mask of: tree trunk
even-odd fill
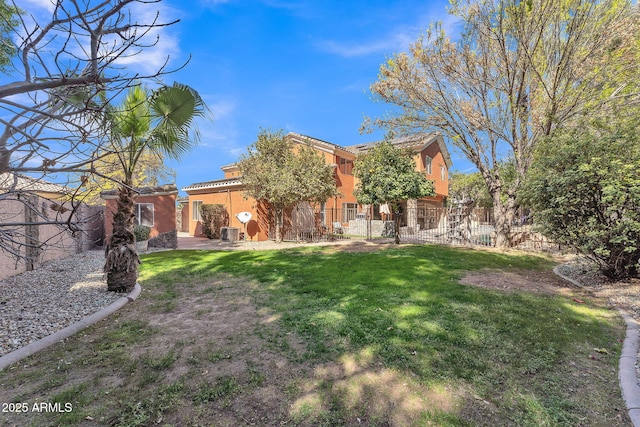
[[[134,287],[137,281],[138,275],[138,266],[140,262],[135,246],[135,237],[133,231],[133,226],[135,217],[134,210],[135,193],[129,186],[123,186],[118,189],[117,209],[113,219],[113,231],[106,248],[106,260],[103,272],[107,273],[107,283],[109,291],[120,292],[130,292]]]
[[[392,203],[394,215],[394,243],[396,244],[400,244],[400,222],[401,216],[400,205],[397,201]]]
[[[275,242],[277,243],[281,243],[282,241],[282,227],[283,223],[284,209],[276,206],[275,209]]]
[[[498,248],[507,248],[511,247],[511,228],[515,214],[516,208],[515,197],[508,196],[506,202],[501,199],[500,192],[498,191],[492,195],[493,201],[494,216],[496,236],[495,246]]]

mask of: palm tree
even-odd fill
[[[157,90],[150,91],[138,86],[131,88],[121,105],[107,111],[105,124],[110,128],[112,150],[117,154],[118,161],[125,175],[118,190],[117,209],[113,219],[113,232],[106,246],[106,260],[103,271],[107,274],[108,291],[130,292],[136,284],[140,260],[136,251],[133,227],[135,220],[134,210],[136,193],[133,187],[134,172],[141,157],[145,152],[160,153],[177,159],[201,138],[198,131],[193,125],[195,118],[204,116],[207,110],[205,104],[196,91],[185,85],[174,83],[174,86],[164,86]]]

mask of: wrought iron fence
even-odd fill
[[[406,243],[426,243],[466,245],[495,246],[496,233],[493,209],[488,208],[446,207],[404,208],[399,214],[398,220],[400,240]],[[385,215],[374,213],[374,209],[319,209],[308,205],[295,207],[287,216],[282,230],[284,240],[293,241],[322,241],[342,239],[362,240],[391,239],[395,234],[395,221],[392,215]],[[533,229],[527,218],[523,216],[512,224],[511,231],[512,246],[520,249],[545,250],[559,249],[557,245]]]

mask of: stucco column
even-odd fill
[[[407,199],[407,226],[411,228],[415,231],[418,231],[418,221],[417,208],[418,204],[417,203],[417,199]]]

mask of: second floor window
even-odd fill
[[[340,168],[341,173],[345,175],[352,175],[353,173],[353,161],[348,159],[342,158],[340,158],[339,166]]]
[[[426,155],[425,156],[424,162],[425,166],[425,172],[427,175],[431,175],[432,173],[432,158]]]

